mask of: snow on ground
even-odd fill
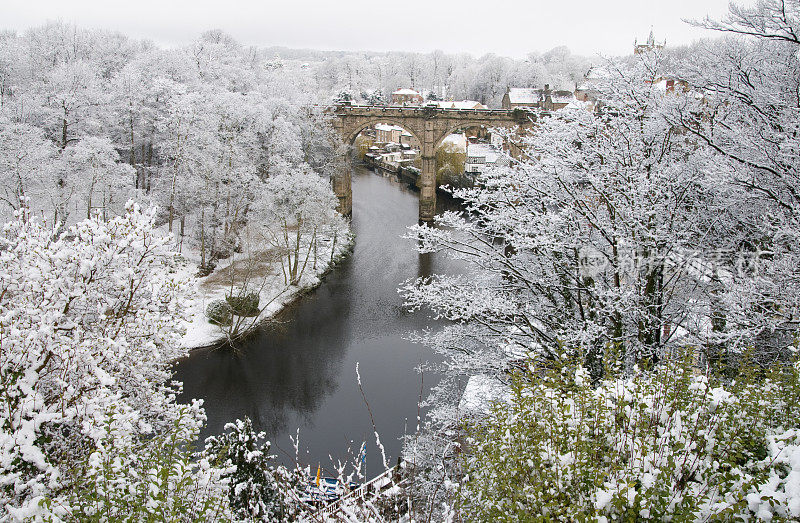
[[[188,307],[188,320],[182,342],[183,346],[190,349],[209,346],[226,340],[226,335],[220,327],[209,322],[206,316],[206,308],[212,301],[221,300],[246,283],[249,289],[259,293],[259,307],[264,308],[256,323],[263,322],[276,314],[303,291],[320,285],[322,276],[342,257],[346,255],[352,245],[352,237],[348,227],[344,226],[338,231],[335,248],[331,237],[319,238],[316,259],[313,250],[299,284],[295,286],[286,285],[280,256],[265,242],[254,241],[251,248],[244,247],[243,252],[219,261],[213,272],[205,277],[195,277],[200,261],[198,252],[183,245],[181,255],[186,259],[184,279],[194,282],[194,291]],[[331,252],[333,246],[336,252]]]

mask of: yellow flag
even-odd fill
[[[318,488],[320,484],[321,470],[320,465],[318,465],[318,468],[316,476],[316,485]]]

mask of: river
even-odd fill
[[[413,242],[401,237],[418,218],[418,194],[393,175],[382,176],[361,166],[353,167],[353,208],[352,227],[356,237],[353,254],[327,275],[322,285],[283,311],[276,323],[259,331],[237,354],[224,350],[197,350],[176,365],[176,378],[185,384],[182,399],[203,398],[208,420],[202,437],[221,432],[226,422],[249,415],[257,429],[265,431],[279,462],[289,465],[295,461],[290,437],[300,430],[300,462],[332,472],[330,455],[334,460],[357,454],[363,441],[367,442],[367,473],[373,475],[381,468],[369,413],[359,390],[355,370],[358,361],[363,388],[390,465],[395,463],[401,449],[400,437],[415,430],[421,387],[424,396],[436,380],[436,375],[424,374],[424,384],[415,367],[435,356],[427,349],[406,339],[409,333],[437,324],[425,312],[410,313],[404,310],[396,288],[405,280],[434,273],[458,273],[460,265],[440,254],[418,255]],[[452,207],[454,203],[440,200],[438,207]]]

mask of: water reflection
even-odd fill
[[[329,464],[329,455],[342,459],[348,447],[357,451],[362,441],[368,441],[368,469],[378,471],[378,454],[367,409],[357,385],[354,365],[359,361],[364,390],[390,460],[394,460],[400,451],[399,437],[415,423],[421,380],[414,367],[433,357],[425,348],[405,340],[408,333],[434,324],[424,313],[408,314],[396,289],[402,281],[436,272],[457,272],[461,267],[437,254],[417,254],[412,241],[402,238],[409,226],[417,222],[418,194],[397,178],[380,176],[360,167],[353,170],[353,229],[357,237],[353,255],[327,276],[323,285],[288,308],[276,323],[252,338],[239,354],[209,350],[196,352],[176,366],[176,378],[184,382],[184,398],[204,398],[208,421],[203,436],[221,432],[225,423],[247,415],[272,439],[280,459],[288,464],[292,459],[290,437],[299,427],[303,462]],[[435,383],[435,376],[425,375],[425,390]]]
[[[417,276],[421,278],[427,277],[432,275],[433,253],[418,253],[418,267]]]

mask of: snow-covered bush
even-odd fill
[[[260,314],[259,303],[259,295],[254,292],[236,296],[226,296],[225,300],[230,306],[233,313],[239,316],[250,317],[258,316]]]
[[[206,309],[206,315],[209,321],[218,325],[229,325],[231,322],[233,311],[231,304],[225,300],[215,300],[210,302]]]
[[[67,515],[69,519],[85,521],[204,521],[213,522],[233,518],[228,509],[225,480],[221,477],[224,471],[210,466],[207,460],[193,461],[191,447],[205,418],[199,402],[179,408],[178,417],[170,428],[145,439],[132,437],[129,425],[138,421],[137,412],[123,412],[112,409],[98,424],[96,429],[99,435],[95,449],[77,465],[81,480],[66,495],[66,500],[59,500],[60,506],[48,499],[42,504],[60,516],[62,507],[68,507]]]
[[[728,383],[713,375],[700,375],[688,360],[664,363],[650,372],[604,380],[596,389],[591,386],[588,372],[581,365],[569,364],[547,370],[532,366],[516,378],[512,402],[497,406],[485,421],[474,425],[470,431],[463,484],[460,493],[461,509],[478,520],[520,520],[531,514],[564,521],[692,521],[719,518],[726,520],[797,520],[800,516],[800,442],[799,365],[775,368],[766,373],[747,370]]]
[[[13,519],[95,513],[99,519],[114,519],[91,496],[124,496],[135,505],[143,488],[148,488],[147,508],[155,513],[169,511],[176,502],[166,492],[192,491],[200,495],[203,475],[197,475],[182,447],[198,429],[202,418],[199,407],[181,407],[174,401],[179,389],[170,384],[170,362],[186,353],[179,344],[187,285],[180,279],[175,259],[167,245],[170,239],[154,231],[154,211],[144,213],[130,202],[123,215],[106,222],[94,216],[57,234],[60,224],[49,225],[33,219],[23,210],[0,233],[0,457],[0,499],[5,517]],[[154,491],[155,480],[144,477],[154,470],[169,471],[158,479],[163,496]],[[116,474],[112,488],[102,482]]]
[[[224,434],[207,438],[202,458],[224,470],[223,477],[227,483],[227,492],[232,510],[243,520],[272,521],[285,521],[295,514],[297,507],[297,498],[296,489],[301,479],[305,479],[281,466],[273,466],[270,460],[276,456],[269,455],[270,441],[264,441],[266,435],[262,432],[256,433],[249,418],[232,423],[227,423]]]

